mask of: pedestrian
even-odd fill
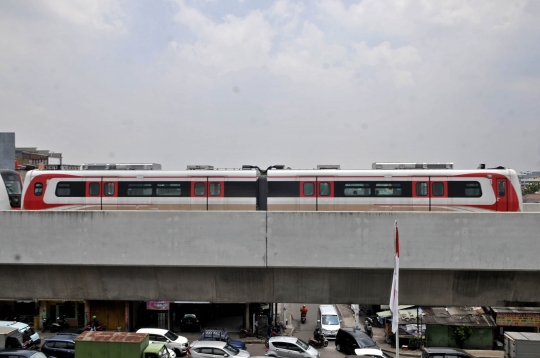
[[[92,317],[91,326],[91,331],[96,331],[97,328],[99,324],[99,321],[98,321],[96,316],[95,315]]]

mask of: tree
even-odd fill
[[[459,348],[463,348],[466,341],[470,338],[472,334],[472,330],[470,327],[466,326],[461,326],[457,327],[454,327],[452,337],[459,347]]]
[[[522,191],[522,195],[533,194],[539,191],[540,191],[540,182],[534,182],[536,183],[531,183],[527,184],[525,188]]]

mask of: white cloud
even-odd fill
[[[0,116],[3,127],[17,132],[18,145],[38,146],[64,152],[67,162],[120,160],[162,162],[167,170],[198,162],[232,167],[249,162],[263,166],[279,162],[298,167],[310,167],[322,163],[337,163],[349,168],[368,167],[373,160],[454,161],[459,168],[476,166],[480,161],[531,170],[540,161],[533,133],[540,131],[538,96],[540,43],[540,7],[531,2],[453,1],[359,1],[347,2],[323,0],[316,2],[281,0],[255,8],[254,2],[236,2],[229,8],[221,2],[178,1],[172,2],[61,2],[0,4],[0,41],[2,84],[0,91]]]
[[[124,25],[125,15],[120,4],[116,1],[106,0],[94,0],[90,1],[84,0],[47,0],[43,2],[59,17],[74,24],[106,32],[125,32],[126,30]]]

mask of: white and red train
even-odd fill
[[[390,163],[381,164],[375,163],[373,170],[344,170],[333,168],[325,169],[297,170],[276,166],[263,171],[256,167],[245,166],[240,170],[214,169],[210,167],[197,170],[169,171],[116,170],[66,171],[52,171],[36,170],[27,172],[22,193],[22,210],[257,210],[280,211],[463,211],[486,212],[517,212],[523,209],[519,180],[514,170],[502,168],[467,170],[453,170],[451,165],[438,165]]]

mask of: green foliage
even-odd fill
[[[522,191],[522,195],[532,194],[537,192],[540,191],[540,183],[529,183]]]
[[[464,326],[460,326],[458,327],[454,327],[452,337],[456,343],[459,347],[459,348],[463,348],[466,341],[470,338],[472,334],[472,330],[470,327]]]
[[[421,349],[425,344],[425,342],[424,338],[416,337],[411,337],[409,340],[408,345],[409,349],[413,350],[417,349]]]

